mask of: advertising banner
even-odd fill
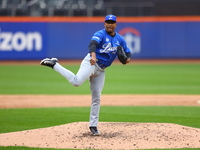
[[[35,22],[27,23],[14,22],[10,23],[0,23],[0,60],[21,60],[36,59],[40,59],[47,56],[47,48],[48,50],[46,43],[47,43],[47,39],[46,35],[47,35],[46,23],[33,23]]]
[[[44,20],[40,19],[36,21],[31,19],[28,21],[20,21],[19,17],[16,21],[1,21],[0,17],[0,60],[31,60],[42,59],[48,57],[56,57],[60,59],[82,59],[88,52],[88,46],[92,37],[95,32],[104,28],[103,18],[97,19],[83,20],[60,20],[56,21],[52,20]],[[136,21],[133,19],[126,22],[126,18],[120,20],[117,25],[116,31],[123,36],[132,53],[132,57],[140,59],[169,58],[200,58],[200,44],[198,41],[200,38],[200,16],[195,21],[185,20],[166,20],[146,20]]]

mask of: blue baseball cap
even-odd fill
[[[109,16],[108,14],[105,18],[105,22],[111,20],[111,21],[115,21],[116,23],[116,16],[111,14]]]

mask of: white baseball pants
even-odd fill
[[[78,71],[76,75],[74,73],[60,65],[59,63],[56,63],[54,67],[52,68],[66,78],[71,84],[78,87],[79,86],[84,83],[87,79],[89,79],[91,92],[92,94],[91,108],[90,113],[90,121],[89,126],[98,126],[99,115],[100,107],[100,98],[102,90],[104,86],[105,76],[105,71],[98,66],[97,64],[93,65],[90,64],[90,54],[88,54],[83,60]]]

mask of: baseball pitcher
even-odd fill
[[[107,15],[105,18],[104,29],[96,32],[92,37],[89,46],[89,52],[83,60],[77,73],[75,74],[69,70],[60,65],[57,58],[47,58],[42,60],[40,64],[46,66],[50,67],[59,73],[69,81],[73,85],[77,87],[84,83],[88,79],[90,83],[90,87],[92,96],[90,116],[89,123],[89,129],[93,135],[101,135],[97,128],[99,119],[100,105],[100,98],[102,90],[104,86],[105,76],[105,69],[110,66],[116,57],[117,56],[119,60],[122,64],[130,63],[131,53],[129,48],[128,48],[126,43],[122,36],[115,32],[115,28],[117,27],[117,23],[116,16],[112,15]]]

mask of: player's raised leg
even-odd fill
[[[45,65],[46,66],[51,67],[56,71],[59,73],[69,81],[72,85],[76,86],[80,86],[82,84],[94,73],[95,68],[94,64],[92,67],[91,65],[89,59],[90,61],[90,57],[88,54],[83,60],[80,66],[79,70],[77,74],[75,74],[58,63],[58,60],[56,58],[52,58],[52,59],[47,58],[41,61],[41,65]]]

